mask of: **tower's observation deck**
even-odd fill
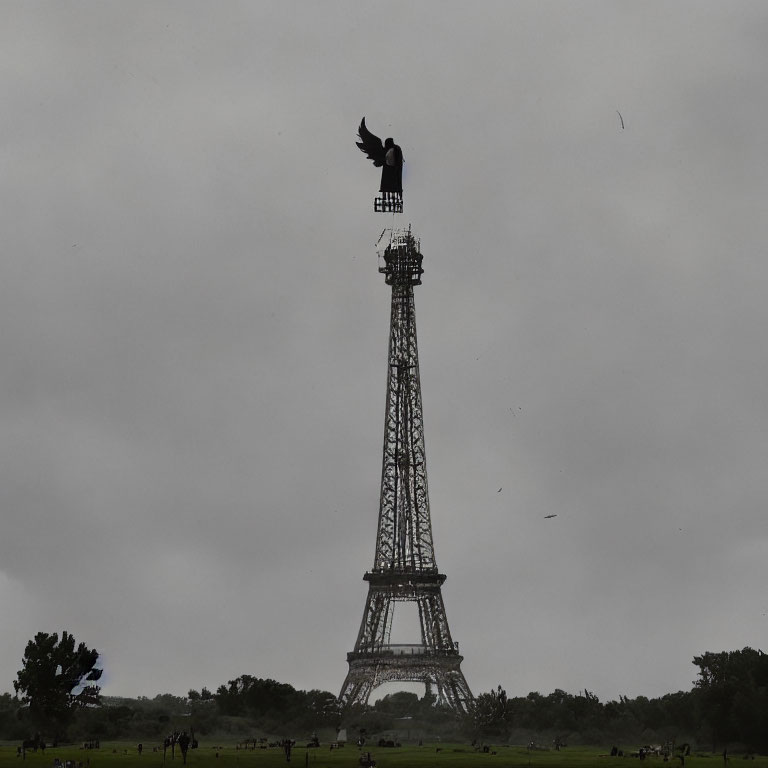
[[[420,243],[413,235],[410,229],[406,230],[392,230],[389,243],[380,254],[379,272],[385,274],[385,281],[387,285],[421,285],[422,265],[423,257],[420,251]]]
[[[393,681],[423,682],[430,689],[435,686],[438,702],[464,712],[471,704],[472,696],[460,668],[462,658],[450,634],[441,592],[446,577],[438,571],[434,552],[428,492],[413,287],[420,284],[423,271],[420,244],[409,229],[391,231],[389,242],[379,253],[379,270],[392,290],[385,425],[380,499],[376,545],[373,568],[363,576],[369,585],[368,598],[354,650],[348,654],[349,671],[340,695],[341,704],[366,703],[372,690],[384,682]],[[421,644],[392,644],[390,640],[393,613],[397,602],[411,602],[417,604],[421,635]]]

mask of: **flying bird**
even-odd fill
[[[496,493],[500,493],[502,490],[501,486]]]
[[[384,142],[377,136],[368,130],[363,116],[358,131],[360,141],[356,143],[359,149],[373,162],[374,166],[382,168],[380,191],[386,195],[402,197],[402,176],[403,156],[401,148],[396,144],[392,138],[387,138]]]
[[[552,514],[544,516],[544,519],[548,519],[552,518],[557,517],[557,514]]]
[[[618,110],[616,110],[618,115],[620,119],[621,129],[624,130],[625,126],[622,115],[621,114]]]

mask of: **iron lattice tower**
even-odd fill
[[[462,713],[471,707],[472,695],[460,667],[463,658],[451,637],[441,592],[446,576],[438,571],[434,551],[428,494],[413,287],[421,284],[422,260],[420,245],[409,230],[392,230],[390,240],[383,253],[379,268],[391,290],[391,317],[388,356],[387,392],[380,502],[374,565],[364,576],[369,585],[367,599],[354,650],[347,654],[349,670],[340,693],[341,705],[366,704],[372,691],[384,682],[405,681],[425,683],[427,691],[436,693],[437,702]],[[389,643],[393,615],[396,602],[411,602],[417,605],[422,644],[399,645]]]

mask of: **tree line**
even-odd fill
[[[27,740],[37,735],[48,740],[162,739],[169,731],[194,729],[199,738],[211,735],[250,738],[261,736],[304,739],[318,733],[326,741],[334,739],[338,727],[346,727],[350,739],[386,737],[398,739],[460,739],[477,743],[598,744],[691,743],[716,750],[732,745],[768,753],[768,655],[748,647],[738,651],[708,652],[692,659],[699,673],[691,689],[649,699],[642,696],[603,702],[587,689],[575,695],[558,689],[546,695],[536,692],[509,698],[502,686],[476,696],[472,710],[463,717],[437,705],[434,694],[393,693],[372,704],[340,711],[335,694],[319,690],[298,690],[289,684],[245,674],[220,686],[213,692],[204,687],[182,697],[169,694],[137,698],[103,697],[98,684],[102,671],[98,665],[99,653],[65,633],[38,633],[24,650],[23,665],[13,683],[15,694],[0,694],[0,739]]]
[[[691,742],[717,750],[731,744],[739,745],[747,751],[768,752],[768,654],[747,647],[741,650],[705,653],[692,659],[699,673],[690,691],[681,691],[650,699],[642,696],[632,699],[623,696],[617,701],[600,702],[598,697],[586,690],[574,696],[559,689],[546,696],[533,692],[524,697],[508,698],[502,686],[476,697],[473,715],[478,735],[485,739],[508,739],[517,743],[527,743],[543,732],[554,741],[576,740],[581,744]]]

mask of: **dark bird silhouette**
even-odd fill
[[[496,493],[500,493],[502,490],[501,486]]]
[[[625,126],[623,118],[621,114],[618,110],[616,110],[618,115],[620,119],[621,129],[624,130]]]
[[[359,149],[373,162],[374,166],[382,168],[380,191],[384,193],[394,193],[402,196],[402,176],[403,156],[401,148],[396,144],[392,138],[387,138],[383,144],[381,139],[368,130],[363,117],[358,130],[358,136],[361,141],[356,143]]]
[[[552,518],[557,517],[557,514],[552,514],[544,516],[544,519],[548,519]]]

